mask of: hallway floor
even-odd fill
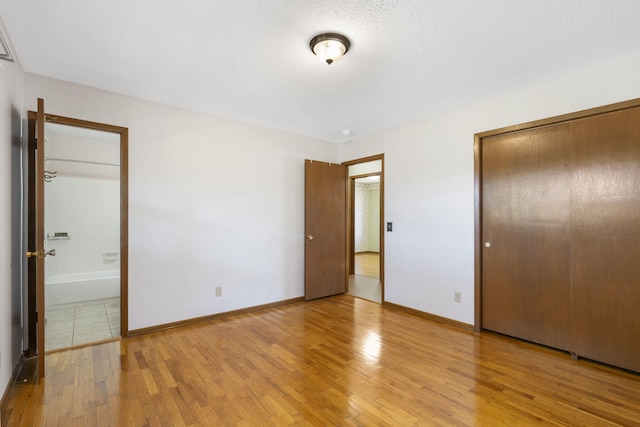
[[[382,303],[382,293],[381,284],[378,279],[357,275],[349,275],[349,294],[361,298],[378,303]]]
[[[106,300],[95,301],[78,304],[66,305],[47,310],[45,314],[46,321],[45,326],[45,351],[49,351],[98,341],[119,336],[120,332],[120,298],[115,298]]]
[[[379,270],[379,253],[356,253],[354,269],[356,274],[349,276],[349,294],[371,301],[378,303],[382,303],[382,287],[379,279],[380,275]]]

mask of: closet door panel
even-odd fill
[[[640,107],[638,107],[572,121],[572,161],[574,168],[572,183],[572,229],[571,246],[572,260],[571,323],[573,345],[571,351],[581,356],[640,372]]]
[[[569,124],[559,124],[484,139],[481,153],[482,183],[482,328],[562,349],[568,349],[570,326],[569,322],[570,278],[570,195],[571,183],[570,160],[571,156]]]

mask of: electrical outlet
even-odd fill
[[[454,301],[457,303],[461,303],[461,292],[457,292],[457,290],[454,294]]]
[[[215,295],[218,297],[222,295],[222,288],[220,287],[216,287],[215,290]]]

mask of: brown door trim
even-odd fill
[[[553,117],[482,132],[474,135],[474,291],[475,295],[474,302],[474,330],[479,332],[482,328],[482,245],[483,239],[482,224],[482,144],[484,139],[494,136],[507,134],[570,121],[640,106],[640,98],[612,104]]]
[[[347,262],[349,274],[352,274],[355,259],[354,244],[355,244],[353,236],[354,216],[353,205],[354,207],[354,196],[355,178],[376,175],[380,175],[380,254],[379,263],[380,279],[382,295],[381,301],[383,306],[385,302],[384,260],[385,248],[385,244],[384,197],[384,153],[343,162],[342,164],[347,167],[347,177],[348,175],[348,167],[354,165],[379,160],[381,161],[381,165],[380,172],[360,175],[349,178],[349,184],[348,188],[350,193],[348,199],[349,204],[348,209],[348,224],[347,229],[349,246],[347,251],[348,257]]]
[[[45,123],[48,122],[120,134],[120,204],[121,214],[120,222],[121,244],[120,285],[121,308],[121,337],[128,337],[128,200],[128,128],[124,127],[50,114],[45,114]],[[35,141],[32,137],[35,133],[37,113],[33,111],[28,111],[28,148],[27,159],[28,165],[27,169],[28,179],[27,196],[28,200],[27,227],[28,231],[27,240],[29,247],[35,247],[35,236],[33,232],[33,227],[35,223],[35,157]],[[35,263],[29,262],[27,282],[28,337],[29,341],[26,353],[30,356],[35,355],[37,351],[37,344],[36,340],[37,330],[35,315],[37,311],[35,273]]]
[[[355,211],[353,208],[355,205],[355,179],[349,176],[348,195],[348,206],[347,213],[348,211],[347,233],[348,247],[347,251],[348,257],[347,266],[349,275],[355,275],[355,235],[354,231],[355,225]],[[347,292],[349,292],[349,282],[347,282]]]
[[[45,137],[44,127],[45,123],[44,100],[38,97],[37,104],[36,139],[37,143],[35,155],[35,165],[36,175],[35,184],[36,192],[35,197],[36,201],[35,205],[36,213],[35,239],[36,243],[35,248],[36,253],[41,252],[34,257],[32,253],[30,258],[35,260],[36,281],[37,331],[37,343],[38,347],[37,366],[37,378],[39,379],[45,376],[45,359],[44,355],[46,346],[45,341],[45,310],[44,297],[45,293],[44,284],[44,273],[45,269],[44,252],[44,185],[45,181],[44,174],[44,165]]]

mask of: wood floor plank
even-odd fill
[[[309,426],[325,425],[358,426],[398,425],[405,426],[502,426],[541,424],[565,426],[640,426],[640,375],[585,360],[574,361],[565,353],[488,332],[475,333],[434,322],[348,295],[343,295],[235,316],[98,345],[48,354],[45,379],[39,382],[30,381],[12,386],[2,418],[3,426],[190,426],[231,425],[257,426],[286,425]]]
[[[354,259],[354,270],[355,274],[372,278],[379,279],[380,277],[380,254],[372,252],[363,252],[359,253],[356,253]]]

